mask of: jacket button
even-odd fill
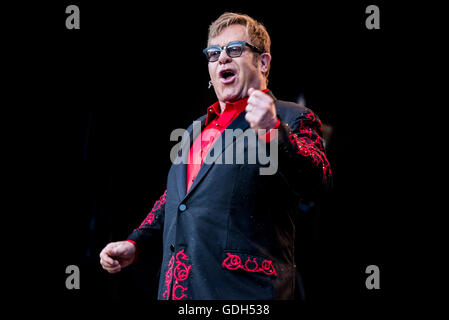
[[[185,204],[180,204],[179,206],[179,210],[182,212],[184,212],[187,208]]]
[[[175,250],[175,248],[173,244],[170,244],[170,249],[173,253]]]

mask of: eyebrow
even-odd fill
[[[248,42],[244,40],[232,40],[228,42],[222,46],[218,44],[211,44],[207,46],[211,47],[214,46],[222,48],[223,47],[232,42],[237,41]]]

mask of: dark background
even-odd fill
[[[185,128],[216,100],[212,89],[208,90],[207,63],[201,51],[206,45],[208,25],[225,11],[246,13],[265,24],[272,40],[272,65],[269,87],[278,99],[296,101],[301,93],[309,107],[334,131],[327,147],[334,177],[334,188],[324,201],[302,215],[298,235],[298,264],[305,282],[306,304],[324,309],[333,308],[348,312],[358,306],[381,310],[396,302],[402,291],[401,259],[408,249],[403,234],[404,204],[396,192],[406,183],[403,178],[407,160],[402,151],[404,113],[410,113],[411,107],[402,102],[401,84],[409,69],[406,43],[412,35],[405,25],[396,20],[407,14],[403,8],[394,8],[381,2],[319,2],[315,1],[258,3],[150,3],[95,1],[77,1],[17,6],[3,12],[5,16],[14,16],[8,22],[6,64],[12,69],[6,90],[13,98],[4,125],[13,124],[8,132],[12,149],[11,165],[6,172],[13,177],[10,189],[20,191],[13,199],[13,215],[21,218],[11,231],[20,250],[15,253],[26,262],[12,265],[9,269],[28,275],[12,279],[15,293],[29,295],[32,301],[82,302],[93,305],[97,302],[150,301],[155,298],[158,267],[154,260],[109,276],[99,265],[99,252],[108,242],[122,240],[139,224],[165,189],[165,179],[170,165],[169,152],[174,143],[168,140],[174,128]],[[65,7],[69,4],[78,4],[81,12],[81,30],[65,29]],[[378,4],[381,14],[381,30],[365,29],[365,7],[370,4]],[[65,287],[65,267],[72,264],[79,266],[81,271],[81,289],[69,291]],[[372,263],[380,267],[381,273],[381,290],[365,289],[365,268]]]

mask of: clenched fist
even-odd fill
[[[135,259],[136,253],[136,247],[131,242],[127,241],[111,242],[101,251],[100,256],[100,263],[104,269],[110,273],[115,273],[119,272],[123,268],[133,263]]]
[[[246,108],[246,112],[245,119],[256,132],[261,129],[269,130],[276,126],[277,120],[276,110],[275,106],[274,101],[271,96],[261,91],[250,88],[248,91],[249,98],[248,99],[248,104]]]

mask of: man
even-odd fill
[[[271,60],[269,35],[263,25],[246,15],[225,12],[209,28],[208,48],[205,49],[211,81],[218,99],[199,120],[201,124],[201,135],[195,135],[193,125],[188,128],[190,137],[187,163],[173,164],[167,177],[167,189],[143,222],[126,240],[108,244],[100,254],[100,263],[109,273],[115,273],[134,262],[137,255],[151,255],[162,241],[163,251],[158,299],[292,299],[294,294],[296,269],[294,258],[295,220],[301,198],[315,196],[330,183],[330,169],[320,135],[322,126],[315,114],[307,108],[293,103],[276,100],[266,86]],[[265,175],[260,174],[261,163],[234,163],[217,164],[204,161],[211,151],[224,153],[230,142],[219,143],[225,129],[257,132],[257,137],[269,145],[274,143],[278,165],[275,174]],[[240,150],[247,156],[251,149],[248,143]]]

